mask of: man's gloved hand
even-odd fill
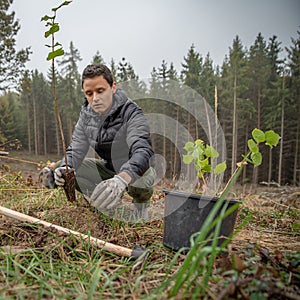
[[[65,182],[64,178],[62,177],[63,175],[66,171],[66,167],[59,167],[54,170],[54,176],[55,182],[57,186],[64,186]]]
[[[99,209],[111,209],[116,207],[120,201],[123,194],[128,185],[126,181],[120,176],[116,174],[113,178],[106,180],[103,181],[97,185],[90,198],[91,200],[91,205]]]

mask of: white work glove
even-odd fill
[[[126,181],[120,176],[116,174],[113,178],[106,180],[103,181],[97,185],[90,198],[91,200],[91,205],[99,209],[112,209],[116,207],[120,201],[123,194],[128,185]]]
[[[64,186],[65,182],[65,179],[62,177],[63,175],[66,171],[66,167],[59,167],[54,170],[54,176],[55,182],[57,186]]]

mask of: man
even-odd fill
[[[76,188],[88,197],[91,205],[101,210],[113,209],[118,205],[125,190],[133,197],[134,209],[134,214],[137,219],[148,219],[148,208],[153,191],[153,185],[155,177],[155,171],[149,164],[154,154],[151,144],[149,126],[142,110],[132,101],[126,95],[122,89],[118,89],[109,69],[104,65],[88,65],[84,70],[82,76],[82,86],[85,97],[85,102],[81,110],[79,118],[74,130],[71,143],[67,150],[67,160],[69,167],[74,168],[76,176]],[[66,168],[64,158],[59,167],[54,170],[55,185],[63,186],[65,182],[62,176]],[[101,159],[84,158],[91,146]]]

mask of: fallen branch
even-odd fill
[[[72,234],[79,237],[93,245],[96,246],[102,250],[121,256],[136,258],[140,257],[141,255],[145,253],[145,250],[140,247],[137,247],[132,250],[132,249],[127,248],[117,245],[83,234],[76,231],[65,228],[39,219],[7,208],[0,206],[0,213],[8,217],[21,221],[30,223],[39,224],[49,228],[54,228],[60,232],[63,232],[68,234]]]
[[[36,162],[31,161],[18,158],[13,157],[3,156],[0,152],[0,158],[1,156],[5,159],[17,161],[28,163],[38,165],[41,164]]]

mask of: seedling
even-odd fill
[[[47,47],[51,49],[47,56],[47,60],[51,60],[52,66],[52,82],[54,99],[55,109],[57,120],[59,127],[62,143],[64,156],[66,167],[66,172],[63,174],[65,181],[64,189],[66,193],[67,198],[72,202],[76,200],[75,195],[75,177],[74,170],[68,167],[68,162],[66,152],[66,146],[63,131],[62,124],[59,112],[58,105],[56,89],[55,70],[55,58],[64,54],[64,51],[61,44],[55,41],[55,35],[60,29],[59,25],[56,20],[56,15],[58,10],[62,7],[70,4],[73,1],[64,1],[62,4],[55,8],[52,8],[53,16],[44,15],[40,20],[46,22],[45,26],[49,29],[44,33],[45,38],[51,37],[51,44],[46,44],[46,48]]]
[[[218,164],[213,168],[211,162],[212,159],[219,157],[219,152],[210,145],[204,144],[203,140],[198,139],[194,142],[187,142],[184,148],[187,152],[187,154],[183,155],[183,162],[186,164],[193,164],[197,172],[198,177],[202,180],[205,186],[206,184],[204,174],[213,172],[215,174],[219,174],[223,173],[226,169],[226,161],[222,162]],[[269,130],[265,132],[259,129],[255,128],[252,132],[252,138],[247,141],[249,152],[241,157],[243,157],[242,161],[237,164],[237,168],[232,176],[227,183],[224,192],[228,186],[232,186],[232,182],[236,181],[239,175],[242,168],[248,163],[253,164],[254,168],[262,164],[262,155],[259,149],[259,144],[264,143],[268,146],[272,148],[277,145],[280,139],[280,136],[272,130]],[[217,195],[218,191],[215,191]]]

